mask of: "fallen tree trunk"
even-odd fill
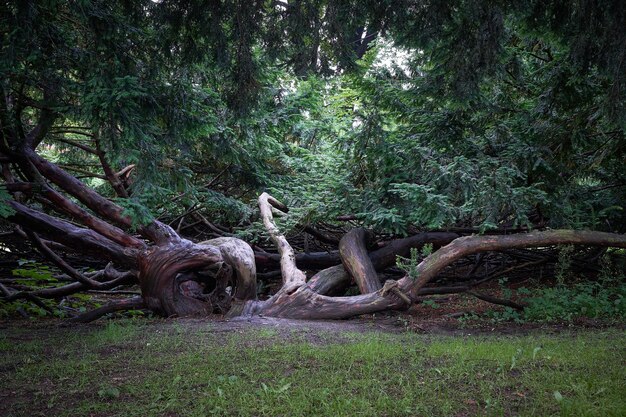
[[[286,207],[264,192],[259,198],[262,220],[279,253],[275,255],[255,253],[246,243],[234,238],[220,238],[198,244],[182,238],[170,227],[155,220],[138,228],[141,238],[133,237],[131,223],[120,206],[98,194],[54,164],[38,156],[32,148],[17,147],[17,158],[12,160],[28,183],[16,183],[6,169],[2,171],[7,184],[17,184],[6,188],[17,197],[6,202],[13,212],[9,219],[27,229],[27,233],[42,253],[76,281],[58,289],[43,290],[39,293],[3,291],[5,301],[20,298],[37,300],[37,296],[52,297],[81,290],[110,288],[114,285],[137,278],[141,288],[141,305],[163,316],[204,315],[230,308],[229,316],[250,315],[315,319],[340,319],[362,314],[407,308],[422,295],[438,291],[424,287],[442,270],[460,258],[482,252],[565,244],[610,247],[626,247],[626,236],[601,232],[560,230],[501,235],[460,237],[452,232],[427,233],[393,241],[381,249],[367,253],[366,231],[357,228],[342,239],[339,254],[296,255],[289,243],[274,223],[272,210],[286,211]],[[53,251],[53,246],[38,236],[43,236],[68,248],[113,262],[115,266],[139,272],[102,280],[79,272]],[[425,243],[432,243],[435,248],[442,246],[417,265],[414,276],[406,276],[397,281],[389,280],[381,286],[376,272],[395,263],[396,255],[407,256],[411,247],[419,247]],[[264,257],[270,261],[279,258],[283,287],[267,300],[256,300],[256,274],[255,261]],[[79,224],[55,217],[24,204],[24,197],[40,196],[43,204],[54,202],[55,209]],[[308,281],[297,261],[307,259],[326,265],[332,262],[336,265],[321,271]],[[349,297],[330,296],[341,293],[351,282],[350,274],[363,294]],[[118,309],[140,305],[136,300],[110,307]],[[65,197],[46,184],[48,180],[70,196]],[[449,287],[455,291],[462,287]],[[341,259],[346,267],[338,264]]]
[[[23,138],[15,137],[8,130],[4,139],[12,146],[1,146],[0,156],[8,156],[8,162],[3,162],[1,172],[7,189],[15,198],[6,202],[10,212],[9,220],[23,227],[35,246],[48,259],[76,281],[61,287],[37,291],[3,292],[3,298],[8,301],[21,298],[32,299],[36,293],[43,297],[63,296],[82,290],[110,288],[129,279],[125,273],[104,282],[78,271],[53,251],[53,246],[39,237],[44,236],[51,241],[61,243],[67,248],[112,262],[118,267],[139,272],[130,274],[140,283],[143,304],[154,312],[165,316],[178,315],[192,315],[212,313],[218,298],[229,299],[219,305],[230,305],[230,294],[215,294],[215,290],[226,293],[231,271],[235,273],[235,297],[243,300],[256,298],[256,282],[253,253],[247,244],[237,239],[221,240],[204,244],[197,244],[182,238],[170,227],[156,220],[149,221],[136,227],[142,238],[134,236],[134,224],[121,206],[99,194],[57,165],[41,157],[35,150],[45,132],[53,125],[47,117]],[[115,190],[121,198],[127,197],[102,153],[99,160]],[[25,204],[30,199],[47,206],[71,220],[52,216]],[[218,269],[208,283],[200,272]],[[121,304],[115,308],[132,307],[134,303]],[[24,182],[16,183],[15,177],[23,178]]]
[[[462,257],[482,252],[519,248],[566,244],[579,244],[593,246],[601,246],[626,247],[626,235],[587,231],[555,230],[553,231],[535,232],[513,235],[476,236],[458,238],[430,255],[417,265],[414,276],[406,276],[398,281],[388,280],[380,290],[362,295],[349,297],[332,297],[321,295],[315,292],[312,285],[307,285],[301,271],[297,269],[292,251],[284,238],[273,239],[280,243],[281,263],[287,267],[283,271],[283,280],[286,284],[270,299],[263,301],[248,301],[233,308],[229,313],[230,317],[238,315],[260,315],[276,317],[317,319],[339,319],[387,310],[408,308],[418,297],[422,288],[436,276],[441,270]],[[271,197],[264,195],[258,200],[262,213],[270,213],[264,220],[271,234],[281,237],[272,219],[269,204]]]

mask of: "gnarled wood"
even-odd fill
[[[139,267],[139,280],[143,298],[148,308],[164,316],[183,316],[213,313],[211,304],[204,300],[186,295],[180,289],[176,278],[178,273],[205,268],[223,261],[220,249],[214,246],[195,244],[185,240],[175,243],[151,248],[145,255],[140,258]]]
[[[370,258],[376,270],[379,271],[391,265],[395,264],[397,256],[407,257],[411,248],[419,248],[426,243],[431,243],[435,249],[445,245],[460,236],[456,233],[442,232],[424,232],[405,238],[393,240],[381,248],[369,253]],[[322,269],[341,264],[341,258],[338,251],[330,251],[328,252],[322,252],[300,253],[296,254],[296,264],[299,268],[306,269]],[[255,252],[255,259],[258,267],[263,267],[270,268],[280,263],[280,255],[275,253],[259,252]]]
[[[477,253],[498,250],[569,244],[578,244],[590,246],[621,247],[626,247],[626,235],[592,231],[557,230],[549,231],[534,232],[512,235],[472,236],[459,238],[425,258],[416,268],[417,278],[413,279],[407,276],[398,281],[402,290],[409,293],[412,299],[416,298],[420,290],[429,282],[444,268],[459,258]]]
[[[431,280],[445,267],[461,257],[480,252],[526,247],[533,247],[563,244],[582,244],[592,246],[601,246],[626,247],[626,235],[587,231],[555,230],[556,231],[536,232],[516,235],[494,236],[476,236],[459,238],[430,255],[417,266],[418,276],[414,279],[407,276],[396,282],[388,281],[383,289],[394,289],[389,291],[382,290],[354,297],[328,297],[317,294],[307,285],[289,288],[285,286],[276,294],[268,300],[261,302],[254,301],[246,303],[237,310],[238,315],[261,315],[277,317],[320,319],[337,319],[392,309],[400,309],[408,307],[407,300],[414,303],[424,286]]]
[[[302,271],[297,268],[295,260],[295,253],[285,237],[280,232],[274,222],[272,212],[272,207],[287,212],[287,207],[266,193],[262,193],[259,197],[258,201],[262,219],[265,227],[278,250],[281,257],[281,266],[283,285],[294,286],[305,284],[306,276]]]
[[[347,288],[351,285],[352,279],[345,269],[343,265],[337,265],[318,272],[308,281],[307,285],[315,292],[321,295],[325,295],[330,296],[343,294]]]
[[[380,290],[381,286],[380,280],[372,263],[368,254],[366,244],[371,239],[371,235],[365,228],[354,228],[343,236],[339,243],[339,250],[343,266],[356,283],[362,295]]]
[[[232,237],[222,237],[205,241],[200,243],[202,245],[210,245],[218,247],[221,253],[223,260],[234,270],[235,276],[235,290],[233,294],[234,298],[238,300],[247,300],[256,299],[257,294],[256,273],[256,268],[254,256],[254,252],[249,244],[240,239]]]
[[[432,244],[435,250],[449,243],[459,236],[455,233],[439,232],[427,232],[404,238],[393,241],[381,248],[369,253],[369,257],[373,266],[376,271],[381,271],[395,264],[397,256],[408,256],[411,248],[419,248],[428,243]],[[316,292],[321,295],[340,295],[351,285],[351,278],[342,265],[337,265],[332,267],[324,269],[316,274],[309,280],[308,285]]]
[[[242,316],[261,315],[271,317],[276,317],[302,319],[343,319],[363,314],[369,314],[381,311],[403,309],[407,307],[404,301],[391,294],[384,297],[378,292],[355,296],[345,297],[331,297],[319,295],[307,286],[303,285],[291,291],[280,290],[277,294],[265,301],[248,301],[237,311],[229,312],[229,316],[242,315]]]

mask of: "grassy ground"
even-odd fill
[[[198,321],[154,321],[139,320],[111,322],[69,329],[52,326],[32,328],[11,325],[0,330],[0,416],[197,416],[218,415],[267,416],[297,416],[304,415],[341,416],[558,415],[626,416],[626,335],[619,329],[565,331],[557,334],[494,335],[390,333],[353,325],[345,331],[303,323],[283,325],[279,322],[231,327],[227,324]]]

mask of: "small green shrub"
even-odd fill
[[[526,322],[524,314],[512,308],[507,306],[501,311],[490,311],[486,313],[487,317],[491,318],[492,321],[497,323],[504,322],[509,322],[522,323]]]
[[[432,308],[435,309],[439,308],[439,305],[433,300],[425,300],[421,303],[424,305]]]
[[[553,288],[540,289],[535,295],[527,299],[528,305],[523,314],[524,318],[531,321],[571,321],[577,317],[616,319],[626,318],[626,283],[608,286],[603,282],[585,282],[576,284],[570,287],[559,285]]]
[[[396,266],[401,269],[404,270],[411,279],[414,280],[418,278],[417,267],[421,261],[433,253],[433,247],[432,243],[424,244],[419,252],[417,248],[410,248],[410,258],[405,258],[397,255],[396,262]]]
[[[607,281],[602,279],[596,282],[584,282],[569,286],[560,285],[550,288],[544,288],[531,291],[526,288],[520,288],[516,291],[518,296],[523,296],[527,306],[523,311],[518,311],[510,307],[506,307],[502,310],[488,311],[485,316],[496,322],[511,322],[522,323],[530,321],[535,322],[570,322],[580,317],[609,320],[621,320],[626,318],[626,282]],[[471,316],[465,320],[472,320]]]

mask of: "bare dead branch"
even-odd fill
[[[511,300],[499,298],[484,294],[468,291],[467,293],[481,300],[494,304],[510,307],[516,310],[521,311],[527,306],[527,303],[521,303],[515,302]]]
[[[69,320],[72,322],[81,323],[87,323],[95,320],[107,314],[115,312],[145,308],[147,307],[141,297],[134,297],[129,299],[113,301],[104,306],[80,315]]]
[[[266,193],[262,193],[259,197],[258,201],[262,219],[265,227],[278,250],[281,257],[281,267],[283,283],[292,286],[301,285],[306,282],[306,276],[302,271],[297,268],[295,258],[295,253],[285,237],[280,232],[273,220],[272,207],[287,213],[287,207]]]

